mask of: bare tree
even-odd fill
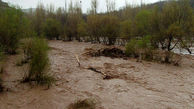
[[[35,12],[35,18],[33,23],[35,31],[36,31],[38,35],[41,35],[43,31],[43,24],[45,20],[46,16],[46,11],[43,4],[42,3],[38,3],[38,5]]]
[[[93,14],[97,14],[98,2],[97,0],[92,0],[91,3],[92,12]]]
[[[109,13],[115,11],[116,7],[116,3],[115,0],[114,1],[106,0],[106,5],[108,14]]]
[[[55,16],[55,6],[52,4],[48,5],[47,6],[47,16],[50,18],[54,18]]]
[[[71,38],[75,38],[78,39],[77,31],[77,27],[82,18],[82,13],[81,6],[79,2],[77,2],[74,4],[71,2],[70,1],[68,12],[67,22],[66,35],[68,38],[68,40],[74,40]]]

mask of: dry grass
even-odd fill
[[[96,104],[94,100],[92,99],[86,99],[82,100],[79,100],[74,103],[70,104],[68,108],[69,109],[96,109]]]

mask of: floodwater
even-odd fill
[[[51,62],[49,74],[50,72],[57,80],[56,84],[55,84],[47,90],[47,88],[42,86],[32,86],[19,82],[27,70],[27,65],[20,67],[16,66],[16,61],[19,56],[17,55],[13,56],[9,56],[5,66],[5,72],[3,75],[4,84],[6,91],[0,94],[0,109],[67,109],[68,105],[80,99],[91,98],[97,100],[97,109],[194,109],[194,57],[188,55],[184,55],[181,66],[175,66],[167,64],[162,64],[151,62],[136,62],[136,59],[129,59],[125,60],[120,58],[114,58],[99,56],[101,57],[91,57],[84,55],[85,49],[93,46],[89,43],[70,42],[54,41],[50,41],[48,45],[52,48],[49,53],[49,57]],[[110,79],[104,79],[102,74],[87,69],[88,67],[92,67],[108,74],[113,75],[114,78]],[[75,55],[78,55],[81,65],[79,68]]]
[[[190,49],[192,53],[193,54],[189,54],[189,52],[187,50],[183,49],[179,49],[177,48],[173,49],[173,52],[180,54],[186,54],[193,55],[194,57],[194,47],[191,47]]]

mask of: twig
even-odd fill
[[[96,69],[92,67],[87,68],[87,69],[101,74],[105,77],[102,79],[111,79],[112,77],[108,75],[101,71],[99,71]]]
[[[78,55],[75,54],[76,59],[79,67],[80,67],[81,63],[80,65],[80,61]]]

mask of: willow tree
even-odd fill
[[[150,19],[151,15],[151,11],[143,9],[144,10],[142,10],[136,15],[135,20],[135,28],[136,26],[135,31],[136,35],[142,37],[148,35],[150,31],[149,28],[150,30],[150,21],[151,23]]]
[[[50,18],[48,19],[47,19],[44,25],[44,34],[48,39],[52,39],[56,38],[58,40],[62,30],[62,26],[60,22],[55,19],[51,18]]]
[[[21,10],[14,7],[10,8],[6,8],[2,10],[0,9],[1,13],[0,11],[0,48],[4,50],[3,51],[7,53],[12,54],[16,53],[16,48],[17,50],[19,40],[24,37],[30,36],[29,22],[24,15],[24,14]]]
[[[93,14],[97,14],[98,2],[97,0],[92,0],[91,3],[91,13]]]
[[[108,39],[108,43],[106,44],[111,45],[115,44],[116,39],[119,35],[119,19],[115,16],[109,15],[107,16],[103,16],[102,19],[101,23],[102,27],[101,30],[102,28],[102,36],[107,37]]]
[[[47,6],[46,13],[46,17],[49,18],[56,18],[55,10],[55,6],[52,4],[48,5]]]
[[[116,4],[115,0],[114,1],[106,0],[106,6],[108,15],[109,14],[113,14],[113,16],[116,9]]]
[[[188,22],[192,22],[192,10],[188,0],[181,0],[177,1],[173,0],[174,1],[168,1],[160,12],[160,10],[157,10],[157,12],[153,13],[155,15],[152,15],[152,30],[153,34],[162,47],[164,49],[168,49],[166,50],[170,51],[176,47],[178,43],[180,43],[186,37],[184,36],[189,36],[190,32],[188,30],[193,26]]]
[[[76,2],[74,6],[72,2],[69,4],[68,16],[67,14],[67,22],[66,27],[67,25],[66,30],[66,36],[67,36],[69,41],[71,41],[73,38],[74,37],[77,39],[79,39],[77,34],[78,34],[77,28],[79,23],[82,19],[82,15],[81,4],[80,6],[79,2]]]
[[[33,21],[33,23],[32,23],[34,27],[34,28],[38,35],[44,34],[43,33],[43,27],[44,29],[43,25],[45,21],[46,17],[46,11],[43,4],[41,3],[40,2],[37,6],[36,10],[35,11],[35,15]]]
[[[78,40],[81,41],[81,38],[85,38],[88,34],[87,27],[87,23],[85,21],[81,21],[78,25],[77,29],[78,33]]]
[[[99,42],[100,42],[100,36],[102,36],[101,33],[101,29],[103,28],[101,24],[101,16],[99,15],[89,15],[87,18],[87,23],[88,27],[87,25],[88,28],[87,28],[89,36],[90,36],[90,39],[96,42],[96,41]]]
[[[132,37],[133,30],[132,27],[133,25],[131,20],[125,20],[121,22],[120,25],[120,37],[122,38],[131,39]]]

